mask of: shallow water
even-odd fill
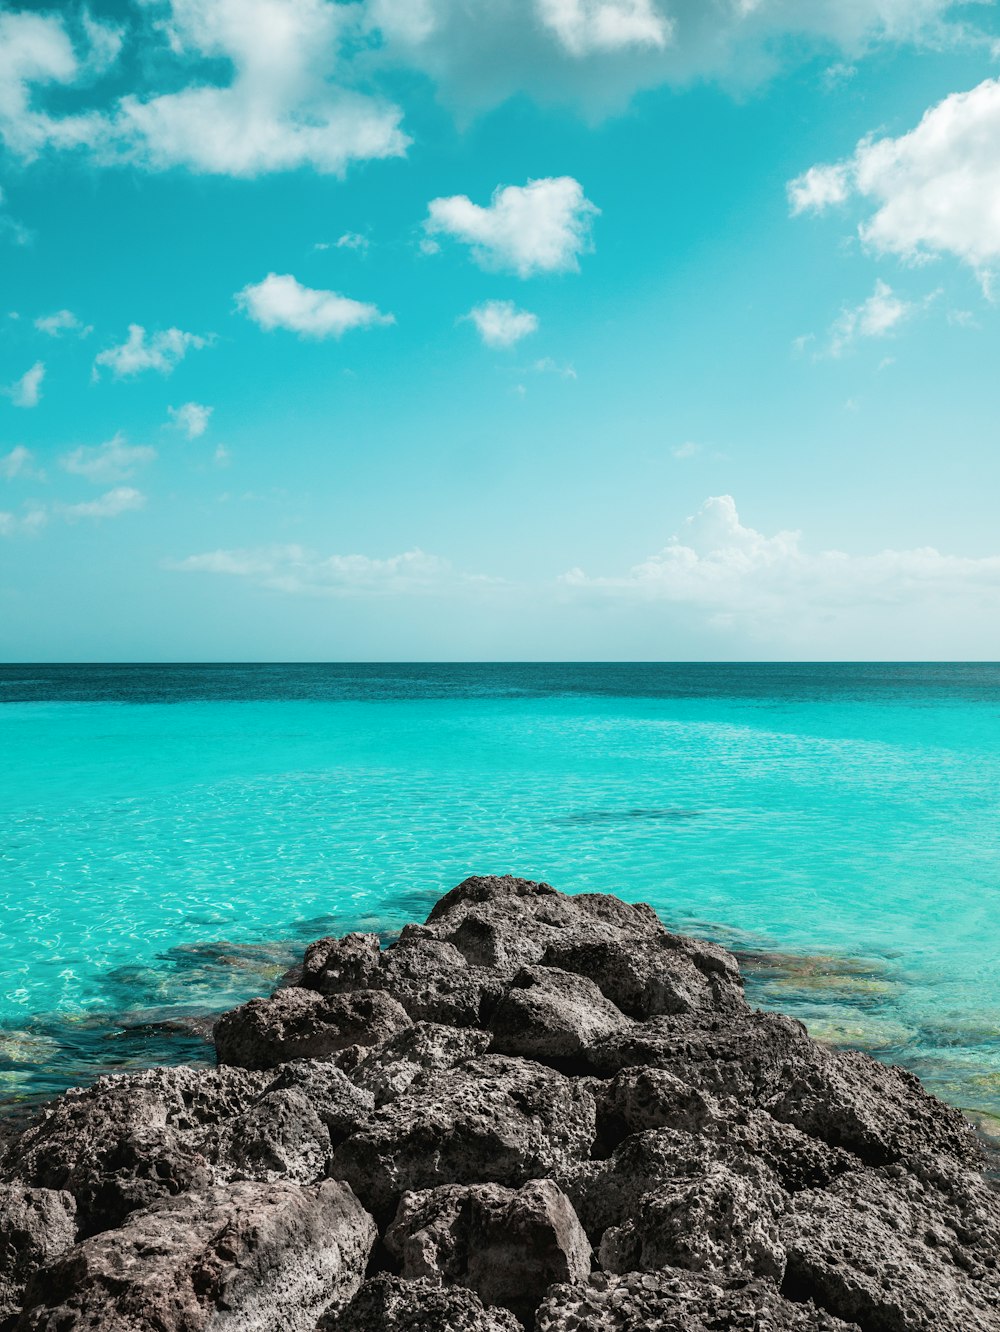
[[[526,666],[0,667],[0,1098],[47,1091],[132,1059],[197,1057],[206,1047],[184,1018],[268,989],[305,939],[359,927],[390,931],[426,913],[436,896],[469,873],[514,872],[570,890],[601,890],[652,903],[670,925],[717,938],[747,954],[755,1001],[801,1015],[816,1034],[907,1064],[956,1104],[1000,1114],[1000,666],[749,666]]]

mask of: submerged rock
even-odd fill
[[[214,1026],[218,1068],[170,1068],[102,1079],[49,1105],[0,1157],[0,1332],[501,1332],[534,1326],[537,1332],[1000,1332],[1000,1193],[983,1177],[981,1149],[971,1124],[926,1093],[914,1076],[812,1041],[801,1023],[747,1006],[735,958],[719,947],[669,934],[649,908],[601,895],[563,896],[546,884],[487,876],[466,880],[384,949],[374,934],[319,940],[276,993],[226,1013]]]

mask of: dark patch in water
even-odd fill
[[[587,811],[555,817],[552,822],[563,825],[614,824],[629,820],[660,821],[685,821],[703,816],[704,811],[674,807],[667,808]]]

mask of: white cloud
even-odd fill
[[[915,129],[901,136],[862,139],[851,158],[829,167],[816,167],[789,187],[794,204],[797,186],[812,174],[835,175],[843,181],[844,195],[864,201],[874,209],[858,229],[864,244],[878,254],[892,253],[912,262],[942,254],[952,254],[980,273],[985,282],[1000,254],[1000,79],[990,79],[968,92],[952,94],[928,110]],[[817,192],[811,207],[816,211],[836,201]]]
[[[787,530],[768,536],[742,523],[731,495],[710,498],[663,550],[618,576],[589,577],[577,567],[562,577],[562,586],[575,594],[684,605],[700,610],[716,628],[770,643],[794,643],[815,654],[818,641],[833,642],[846,625],[854,632],[861,625],[891,631],[893,624],[927,625],[928,607],[939,606],[947,611],[960,603],[970,613],[995,615],[1000,605],[1000,554],[976,558],[946,555],[931,547],[854,555],[835,550],[812,553],[804,546],[801,533]]]
[[[216,574],[245,578],[262,587],[290,594],[338,597],[431,593],[452,589],[465,584],[481,585],[485,580],[456,573],[448,561],[416,549],[383,559],[359,555],[322,556],[297,544],[253,549],[217,550],[169,562],[167,567],[183,572]]]
[[[392,324],[396,321],[391,314],[384,314],[374,305],[360,302],[331,291],[311,289],[299,283],[294,276],[270,273],[262,282],[246,286],[236,297],[237,304],[253,321],[266,330],[281,328],[296,332],[303,336],[319,338],[341,336],[350,329]]]
[[[400,110],[383,100],[357,92],[342,49],[356,35],[359,8],[323,0],[172,0],[166,20],[155,14],[141,31],[141,69],[159,71],[171,90],[160,93],[134,90],[108,108],[55,118],[35,108],[36,92],[54,84],[76,85],[117,58],[121,34],[84,17],[77,44],[88,49],[83,61],[78,57],[67,21],[56,16],[6,15],[0,21],[0,128],[9,147],[24,156],[35,156],[44,146],[89,148],[103,162],[131,161],[155,170],[184,165],[192,171],[244,176],[308,166],[323,172],[341,173],[351,161],[404,154],[408,140],[399,128]],[[206,61],[229,76],[221,86],[204,78]]]
[[[123,433],[118,433],[110,440],[96,447],[78,447],[60,458],[60,464],[68,472],[83,476],[95,483],[106,483],[130,477],[138,468],[152,462],[157,456],[154,448],[147,446],[129,446]]]
[[[177,408],[168,407],[168,414],[173,425],[186,433],[188,439],[198,438],[206,432],[214,408],[194,402],[188,402]]]
[[[537,331],[539,324],[537,316],[530,312],[518,309],[512,301],[502,300],[491,300],[474,307],[464,318],[473,322],[485,345],[498,348],[506,348],[514,345],[524,337]]]
[[[7,480],[22,479],[43,479],[44,473],[35,468],[32,453],[24,445],[18,445],[5,455],[0,455],[0,476]]]
[[[209,339],[171,327],[147,337],[145,327],[131,323],[125,343],[102,351],[94,359],[94,377],[98,377],[99,367],[109,367],[116,378],[130,377],[148,370],[155,370],[165,375],[170,374],[184,358],[189,350],[204,349],[209,343]]]
[[[830,355],[839,356],[859,338],[882,338],[894,332],[899,325],[921,308],[919,303],[908,301],[898,296],[888,284],[881,280],[877,280],[872,295],[857,307],[844,309],[832,327],[830,338]]]
[[[573,56],[583,56],[598,52],[617,51],[631,47],[662,49],[668,44],[673,26],[650,0],[538,0],[538,13],[543,25],[555,34],[564,48]]]
[[[38,405],[41,398],[41,387],[45,374],[45,364],[39,360],[29,370],[4,391],[11,399],[15,406],[23,408],[32,408]]]
[[[36,535],[47,524],[49,516],[46,508],[38,504],[27,504],[20,512],[0,511],[0,537],[12,537],[20,535]]]
[[[692,441],[686,441],[672,448],[673,457],[679,460],[688,460],[698,455],[701,451],[701,445]]]
[[[817,212],[846,201],[850,193],[849,173],[844,165],[812,166],[803,174],[789,183],[787,189],[792,215],[798,215],[804,212]]]
[[[523,91],[541,102],[569,104],[591,117],[622,108],[637,91],[665,85],[685,86],[713,79],[739,91],[757,85],[785,67],[836,54],[842,69],[881,43],[917,42],[937,46],[963,38],[970,11],[957,0],[491,0],[477,5],[465,0],[368,0],[366,11],[383,44],[383,61],[422,71],[434,80],[445,100],[465,110],[491,107]]]
[[[368,238],[360,233],[352,232],[347,232],[340,236],[335,243],[335,248],[356,250],[355,251],[366,252],[370,246],[370,242]]]
[[[63,309],[50,315],[37,318],[34,322],[36,329],[52,337],[58,337],[65,333],[74,333],[82,337],[86,336],[93,331],[92,326],[85,326],[71,310]]]
[[[484,267],[508,269],[525,278],[538,273],[578,270],[578,257],[591,248],[591,222],[600,210],[585,197],[582,186],[572,177],[533,179],[524,186],[498,187],[487,207],[475,204],[465,195],[432,199],[424,228],[433,235],[446,234],[471,246],[474,259]]]
[[[534,372],[542,374],[553,374],[565,379],[576,380],[578,376],[574,366],[569,363],[560,363],[549,356],[535,361],[531,368]]]
[[[66,520],[71,522],[86,518],[99,519],[116,517],[124,513],[139,510],[145,506],[146,498],[142,492],[130,487],[115,487],[95,500],[69,505],[61,504],[56,507],[56,511]]]

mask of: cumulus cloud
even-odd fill
[[[506,348],[514,345],[526,336],[537,331],[539,324],[537,316],[530,312],[518,309],[512,301],[502,300],[491,300],[474,307],[463,318],[473,322],[484,344],[496,348]]]
[[[672,25],[650,0],[538,0],[537,13],[543,25],[554,33],[567,52],[578,57],[596,52],[617,51],[631,47],[662,49],[666,46],[672,32]]]
[[[130,377],[149,370],[155,370],[165,375],[170,374],[191,350],[200,350],[208,345],[210,339],[172,327],[148,336],[144,327],[131,323],[125,343],[104,350],[95,357],[93,373],[97,379],[100,367],[108,367],[116,378]]]
[[[39,360],[27,371],[4,390],[15,406],[23,408],[32,408],[38,405],[41,398],[41,387],[45,374],[45,364]]]
[[[172,406],[168,407],[168,415],[173,425],[186,433],[188,439],[198,438],[206,432],[214,408],[191,401],[176,408]]]
[[[142,69],[164,70],[169,92],[133,91],[102,109],[57,118],[36,108],[37,94],[53,85],[76,85],[117,58],[121,34],[86,18],[75,35],[62,17],[17,14],[0,17],[0,104],[0,130],[10,148],[24,156],[34,156],[45,147],[86,147],[104,162],[131,161],[154,170],[180,166],[199,172],[244,176],[308,166],[323,172],[342,173],[350,162],[403,154],[409,141],[400,128],[401,111],[389,102],[355,90],[342,48],[353,40],[358,26],[357,8],[325,0],[171,0],[168,18],[152,17],[142,30]],[[222,85],[208,77],[221,69],[229,76]]]
[[[35,535],[47,524],[49,516],[47,509],[40,504],[27,504],[19,511],[0,510],[0,537],[30,536]]]
[[[621,108],[638,91],[664,85],[683,86],[710,79],[738,89],[756,86],[784,67],[839,52],[843,68],[879,43],[956,41],[968,31],[969,9],[957,0],[726,0],[498,0],[474,6],[466,0],[368,0],[365,13],[381,41],[384,60],[429,74],[447,100],[463,109],[491,107],[522,91],[541,102],[569,104],[591,117]]]
[[[338,597],[430,593],[452,589],[465,584],[489,581],[457,573],[448,561],[416,549],[382,559],[359,555],[322,555],[298,545],[281,545],[254,549],[220,549],[169,562],[167,567],[181,572],[214,574],[243,578],[268,589],[291,594]]]
[[[106,483],[130,477],[139,468],[153,461],[157,456],[154,448],[147,446],[130,446],[123,434],[119,432],[111,439],[95,447],[80,446],[61,457],[60,464],[68,472],[82,476],[95,483]]]
[[[237,306],[266,331],[281,328],[296,332],[301,336],[317,338],[339,337],[349,330],[396,323],[393,315],[382,313],[375,305],[360,302],[331,291],[313,289],[300,284],[294,276],[271,273],[261,282],[247,286],[236,295]]]
[[[877,280],[872,295],[858,306],[844,309],[834,324],[830,336],[830,355],[841,356],[858,338],[884,338],[892,333],[921,307],[919,303],[908,301],[898,296],[888,284],[881,280]]]
[[[851,157],[834,165],[814,167],[788,186],[794,212],[818,211],[852,197],[872,208],[858,229],[864,244],[876,253],[897,255],[910,262],[950,253],[971,267],[987,282],[1000,253],[1000,79],[989,79],[967,92],[951,94],[928,110],[914,129],[898,137],[871,136],[860,141]],[[841,182],[837,189],[809,186],[809,178]]]
[[[5,455],[0,455],[0,476],[7,480],[22,479],[40,479],[44,474],[34,466],[34,460],[31,451],[22,445],[18,445]]]
[[[50,315],[37,318],[34,322],[36,329],[52,337],[58,337],[65,333],[73,333],[82,337],[86,336],[93,331],[92,326],[85,326],[71,310],[62,309]]]
[[[446,235],[470,245],[475,261],[484,267],[509,270],[524,278],[540,273],[579,270],[579,256],[591,248],[591,223],[600,210],[587,199],[579,182],[570,177],[533,179],[524,186],[497,187],[488,206],[477,205],[464,195],[432,199],[424,227],[430,235]]]
[[[621,575],[590,577],[577,567],[562,577],[562,586],[578,594],[630,599],[641,602],[686,604],[702,611],[713,625],[773,641],[791,641],[822,627],[824,634],[846,619],[855,625],[865,616],[884,617],[895,609],[919,619],[931,604],[973,603],[994,613],[1000,603],[1000,555],[974,558],[944,554],[931,547],[856,555],[834,550],[811,553],[798,531],[783,530],[769,536],[743,523],[731,495],[710,497],[663,549]]]
[[[145,506],[146,496],[138,490],[130,487],[116,487],[94,500],[69,505],[63,504],[56,506],[56,510],[66,521],[73,522],[82,519],[99,519],[113,518],[125,513],[141,509]]]

